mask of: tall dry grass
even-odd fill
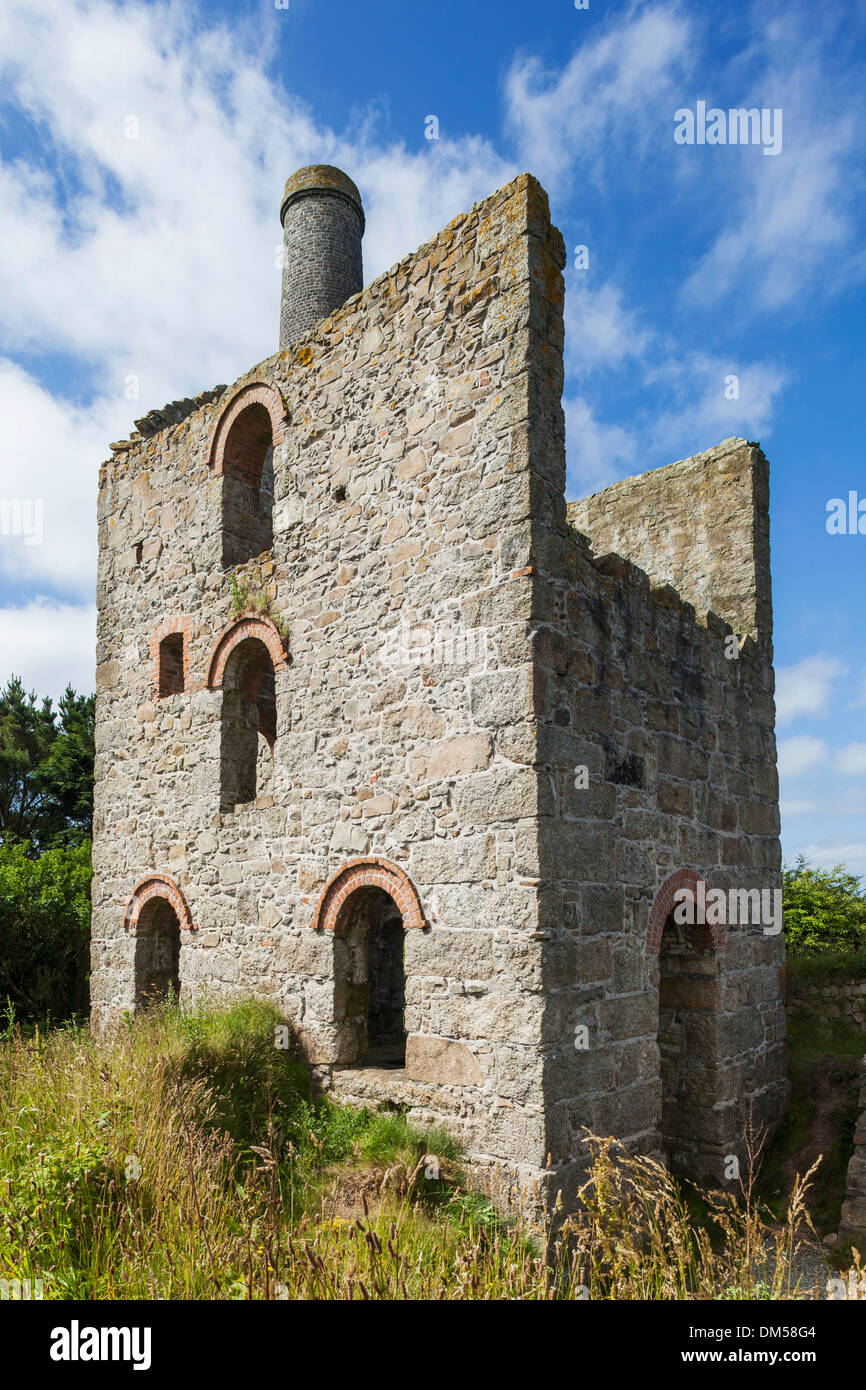
[[[250,1003],[186,1014],[168,1007],[142,1016],[108,1047],[97,1047],[85,1030],[69,1028],[26,1039],[11,1022],[0,1040],[0,1279],[42,1280],[46,1298],[119,1299],[651,1299],[782,1298],[797,1293],[795,1259],[807,1178],[797,1183],[784,1222],[770,1225],[749,1191],[736,1198],[705,1193],[707,1218],[699,1221],[672,1175],[648,1159],[629,1156],[611,1139],[589,1137],[594,1156],[578,1213],[552,1231],[503,1214],[497,1202],[470,1190],[453,1141],[439,1131],[418,1131],[400,1114],[360,1112],[311,1099],[301,1060],[273,1046],[278,1014],[266,1005]]]

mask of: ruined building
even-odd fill
[[[361,195],[340,170],[316,165],[289,178],[281,210],[285,244],[280,349],[232,384],[148,414],[101,469],[99,504],[97,763],[93,945],[93,1023],[103,1033],[153,996],[269,998],[295,1027],[322,1087],[359,1103],[391,1102],[450,1128],[479,1167],[498,1164],[516,1179],[572,1194],[585,1152],[585,1127],[666,1157],[678,1169],[723,1183],[729,1155],[743,1156],[747,1123],[774,1124],[786,1100],[782,937],[750,920],[680,926],[672,917],[676,888],[764,891],[780,886],[771,627],[767,464],[758,446],[737,438],[566,507],[563,407],[563,243],[538,182],[523,174],[363,289]]]

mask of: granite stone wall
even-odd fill
[[[123,910],[135,887],[156,872],[172,878],[188,904],[194,928],[180,932],[181,998],[259,994],[273,999],[297,1028],[323,1083],[362,1093],[370,1079],[336,1076],[350,1027],[335,957],[335,933],[311,927],[320,892],[349,859],[380,857],[408,872],[424,909],[424,925],[405,933],[407,1066],[386,1091],[425,1116],[447,1119],[471,1151],[537,1172],[546,1160],[540,1049],[538,886],[525,873],[514,842],[537,835],[531,630],[534,466],[543,452],[534,421],[557,411],[560,377],[540,385],[534,355],[538,325],[549,321],[561,364],[562,247],[538,184],[526,175],[469,213],[326,320],[297,348],[277,354],[179,424],[117,449],[101,478],[93,1004],[96,1026],[110,1028],[135,1001],[134,944]],[[237,703],[223,687],[214,649],[240,616],[233,608],[231,579],[268,603],[260,617],[285,631],[288,660],[275,672],[276,732],[269,769],[263,753],[256,799],[221,809],[221,766]],[[237,395],[255,381],[268,388],[285,409],[285,435],[273,450],[273,547],[246,566],[223,566],[224,475],[211,467],[216,426]],[[187,689],[157,701],[147,654],[149,633],[173,613],[189,619]]]
[[[854,1134],[854,1152],[850,1160],[847,1172],[846,1191],[842,1207],[839,1236],[843,1240],[850,1240],[862,1253],[866,1234],[866,1056],[862,1062],[863,1078],[859,1099],[860,1111]]]
[[[817,982],[813,984],[792,985],[789,977],[788,986],[788,997],[791,1004],[797,1008],[819,1013],[821,1017],[831,1020],[841,1019],[851,1023],[857,1027],[866,1030],[866,980],[842,980]]]
[[[774,888],[780,867],[768,587],[762,570],[766,507],[763,455],[741,441],[649,476],[645,517],[679,507],[683,475],[701,474],[707,531],[680,534],[682,595],[660,581],[675,574],[653,556],[655,530],[629,523],[617,555],[603,553],[617,504],[601,493],[582,514],[587,540],[566,515],[562,383],[564,246],[537,181],[523,174],[232,385],[148,418],[101,469],[92,1020],[105,1033],[142,1002],[142,981],[190,1001],[255,994],[272,1000],[298,1032],[320,1085],[355,1101],[405,1103],[415,1118],[447,1124],[481,1170],[498,1165],[535,1192],[571,1191],[586,1157],[584,1126],[606,1131],[716,1179],[724,1156],[741,1153],[748,1110],[772,1124],[785,1098],[780,939],[740,925],[671,943],[662,911],[674,872],[715,887]],[[405,1064],[389,1068],[365,1063],[363,1018],[371,990],[368,939],[385,893],[404,923]],[[727,589],[711,516],[716,504],[732,516],[735,580]],[[183,689],[178,689],[178,647],[161,681],[161,640],[181,632]],[[725,611],[696,614],[688,600],[709,597]],[[159,951],[143,938],[160,921]]]
[[[585,536],[567,533],[539,588],[536,669],[539,692],[539,773],[544,790],[538,868],[546,905],[545,1068],[549,1150],[562,1167],[558,1182],[578,1181],[584,1131],[615,1134],[635,1147],[663,1154],[681,1171],[718,1183],[746,1161],[747,1131],[775,1125],[787,1100],[782,938],[777,925],[731,907],[730,890],[773,893],[781,888],[772,668],[766,657],[769,633],[738,640],[730,625],[710,610],[699,623],[693,606],[618,554],[595,554]],[[652,926],[654,908],[672,875],[689,875],[726,895],[726,920],[714,931],[663,931],[670,902]],[[700,583],[699,552],[692,572]]]
[[[772,632],[769,525],[769,468],[759,446],[734,437],[700,455],[622,481],[599,493],[569,505],[569,516],[576,529],[586,535],[597,554],[617,552],[645,570],[654,585],[670,584],[701,616],[711,610],[729,622],[737,633],[769,640]]]

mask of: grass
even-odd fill
[[[425,1179],[425,1170],[458,1172],[458,1147],[444,1131],[417,1129],[400,1114],[354,1110],[310,1098],[306,1069],[298,1058],[274,1045],[277,1012],[252,1001],[220,1010],[163,1008],[138,1018],[111,1047],[97,1048],[84,1028],[72,1026],[26,1038],[8,1021],[0,1046],[0,1279],[43,1279],[47,1297],[87,1299],[273,1297],[281,1280],[297,1296],[309,1296],[323,1282],[304,1251],[328,1249],[349,1261],[347,1200],[363,1209],[375,1201],[376,1219],[364,1232],[400,1232],[418,1268],[408,1279],[419,1295],[445,1263],[449,1271],[459,1242],[490,1226],[482,1202],[452,1207],[450,1185]]]
[[[827,949],[811,954],[798,954],[790,950],[787,959],[787,970],[790,987],[817,985],[824,982],[830,983],[845,979],[860,982],[866,977],[866,947],[858,949],[845,948]]]
[[[267,617],[273,622],[284,641],[288,641],[289,633],[287,625],[281,616],[273,611],[272,604],[268,594],[268,585],[260,566],[250,565],[244,567],[241,579],[236,572],[231,575],[231,616],[238,617],[253,611],[263,617]]]
[[[648,1159],[629,1157],[614,1140],[587,1136],[593,1159],[579,1212],[551,1232],[468,1187],[455,1141],[439,1129],[418,1129],[401,1112],[357,1110],[310,1097],[306,1068],[296,1054],[274,1046],[279,1014],[266,1004],[249,1002],[186,1013],[169,1006],[140,1016],[109,1046],[97,1047],[85,1029],[71,1026],[26,1038],[10,1020],[0,1038],[0,1279],[42,1279],[47,1299],[521,1299],[636,1298],[681,1299],[776,1298],[790,1294],[796,1233],[802,1222],[805,1187],[797,1183],[781,1223],[771,1226],[748,1186],[740,1198],[704,1193],[699,1220],[671,1175]]]
[[[785,1174],[791,1160],[809,1143],[819,1122],[829,1133],[823,1144],[822,1160],[816,1171],[808,1201],[809,1211],[821,1235],[838,1230],[849,1162],[854,1146],[854,1131],[859,1110],[860,1061],[866,1051],[866,1033],[848,1018],[829,1019],[822,1010],[822,999],[796,998],[789,993],[787,1016],[789,1069],[792,1094],[790,1110],[769,1148],[761,1171],[760,1192],[778,1216],[785,1206]],[[792,988],[799,986],[807,990],[826,981],[857,977],[857,952],[826,952],[811,957],[789,954],[788,974]],[[818,1117],[815,1100],[820,1089],[825,1092],[826,1113]]]

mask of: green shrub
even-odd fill
[[[841,864],[829,871],[810,866],[801,855],[792,866],[783,870],[783,901],[787,947],[794,955],[815,956],[832,952],[848,954],[866,950],[866,897],[858,877],[848,873]]]
[[[17,1017],[24,1021],[63,1020],[85,1012],[88,1006],[90,915],[91,848],[89,842],[50,849],[38,857],[30,857],[28,843],[3,844],[0,848],[0,1004],[8,1000]]]
[[[256,1145],[297,1143],[306,1119],[310,1100],[308,1070],[293,1050],[283,1050],[276,1045],[277,1031],[285,1022],[275,1007],[257,1000],[245,1000],[220,1010],[205,1007],[189,1012],[168,1008],[164,1018],[176,1032],[180,1051],[167,1065],[182,1082],[207,1081],[209,1099],[206,1113],[197,1116],[204,1128],[229,1135],[237,1148],[244,1152]]]

